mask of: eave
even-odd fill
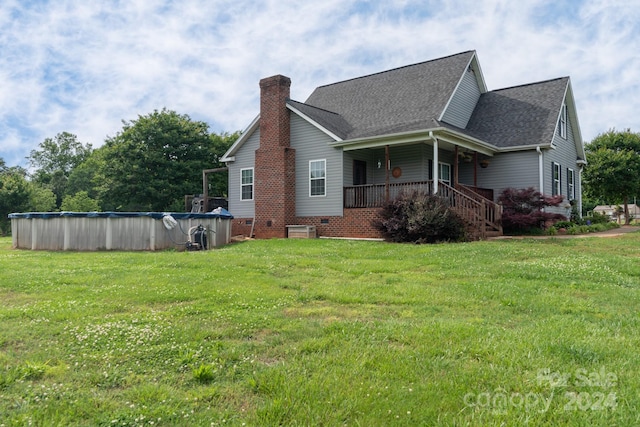
[[[244,143],[259,127],[260,115],[257,115],[253,120],[247,128],[243,131],[241,135],[222,157],[220,160],[222,162],[231,162],[235,161],[235,156],[234,156],[237,151]]]
[[[435,128],[424,129],[416,131],[403,132],[371,137],[367,137],[341,141],[337,141],[329,144],[330,146],[339,147],[346,151],[380,147],[387,145],[398,146],[419,143],[426,143],[431,140],[431,135],[442,141],[484,154],[484,155],[491,156],[500,151],[498,147],[456,131],[442,127],[433,127]]]
[[[325,127],[321,125],[316,121],[311,118],[287,102],[286,106],[289,110],[295,113],[299,116],[324,133],[336,141],[340,142],[344,140],[338,136],[334,133],[329,130]]]

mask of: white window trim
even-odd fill
[[[253,167],[249,168],[244,168],[240,169],[240,200],[243,201],[252,201],[254,200],[255,192],[255,172]],[[248,184],[243,183],[243,172],[247,170],[249,170],[253,173],[251,173],[251,177],[252,179],[250,184],[246,183]],[[243,198],[243,187],[248,186],[251,185],[251,198],[246,198],[248,199]]]
[[[560,136],[565,139],[567,139],[567,107],[565,103],[563,103],[560,114],[559,129]]]
[[[326,159],[315,159],[309,161],[309,197],[326,197],[327,193],[327,164]],[[312,163],[323,162],[324,168],[324,176],[320,178],[312,178],[311,174],[312,168]],[[324,193],[320,194],[312,195],[312,187],[311,183],[315,180],[320,180],[320,179],[324,180]]]
[[[439,181],[445,182],[449,185],[451,185],[451,178],[452,169],[451,164],[442,162],[438,162],[439,167],[438,174]],[[442,172],[442,167],[447,165],[448,169],[448,175],[449,179],[447,180],[443,179],[444,174]]]
[[[575,173],[573,169],[571,168],[567,168],[567,181],[568,189],[567,187],[568,192],[567,197],[570,200],[575,200]]]
[[[553,162],[552,165],[552,194],[553,196],[562,194],[561,181],[561,166],[559,163]],[[558,178],[556,180],[556,170]]]

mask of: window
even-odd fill
[[[567,137],[567,109],[566,104],[563,103],[562,107],[561,108],[560,116],[558,126],[558,133],[561,137],[566,139]]]
[[[449,164],[443,163],[439,163],[439,180],[451,185],[451,165]]]
[[[311,197],[318,196],[326,196],[326,160],[313,160],[309,162],[309,167],[310,191],[309,193]]]
[[[552,164],[552,194],[553,196],[561,194],[561,169],[559,164],[554,162]]]
[[[569,168],[567,170],[567,197],[570,201],[575,199],[575,185],[574,170]]]
[[[254,173],[254,168],[248,168],[246,169],[241,169],[241,200],[253,200],[253,195]]]

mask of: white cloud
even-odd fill
[[[579,2],[482,0],[430,1],[409,0],[389,2],[346,0],[328,0],[323,2],[222,0],[87,2],[57,0],[37,2],[4,1],[0,7],[0,88],[0,155],[9,163],[20,161],[43,140],[65,130],[77,134],[81,141],[98,145],[122,128],[121,122],[166,107],[208,122],[215,132],[242,130],[258,112],[258,79],[277,73],[292,77],[292,97],[303,101],[316,86],[476,48],[489,89],[493,89],[569,75],[572,79],[584,137],[587,141],[611,127],[640,130],[640,59],[636,58],[640,47],[640,9],[625,1],[585,0]]]

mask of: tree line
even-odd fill
[[[219,160],[239,136],[239,132],[218,134],[210,132],[206,122],[192,120],[189,116],[164,109],[124,122],[122,128],[114,137],[107,137],[102,146],[95,149],[88,143],[81,143],[73,133],[62,132],[41,142],[27,157],[31,172],[19,166],[8,166],[0,157],[0,235],[9,232],[8,214],[13,212],[92,211],[185,211],[184,196],[202,193],[202,170],[225,166]],[[227,196],[227,173],[219,173],[209,177],[209,195]]]
[[[31,173],[19,166],[8,166],[0,157],[0,235],[9,232],[8,214],[13,212],[82,211],[184,211],[184,195],[202,193],[202,170],[223,167],[220,158],[239,136],[239,132],[218,134],[210,133],[207,124],[164,108],[123,123],[123,127],[114,137],[108,137],[100,148],[94,149],[91,144],[79,142],[76,135],[66,132],[44,140],[27,158],[32,169]],[[618,131],[612,129],[599,135],[586,145],[587,165],[583,172],[583,213],[603,204],[621,204],[629,222],[628,204],[633,203],[640,194],[640,134],[628,130]],[[227,174],[219,173],[209,178],[209,195],[227,196]]]

